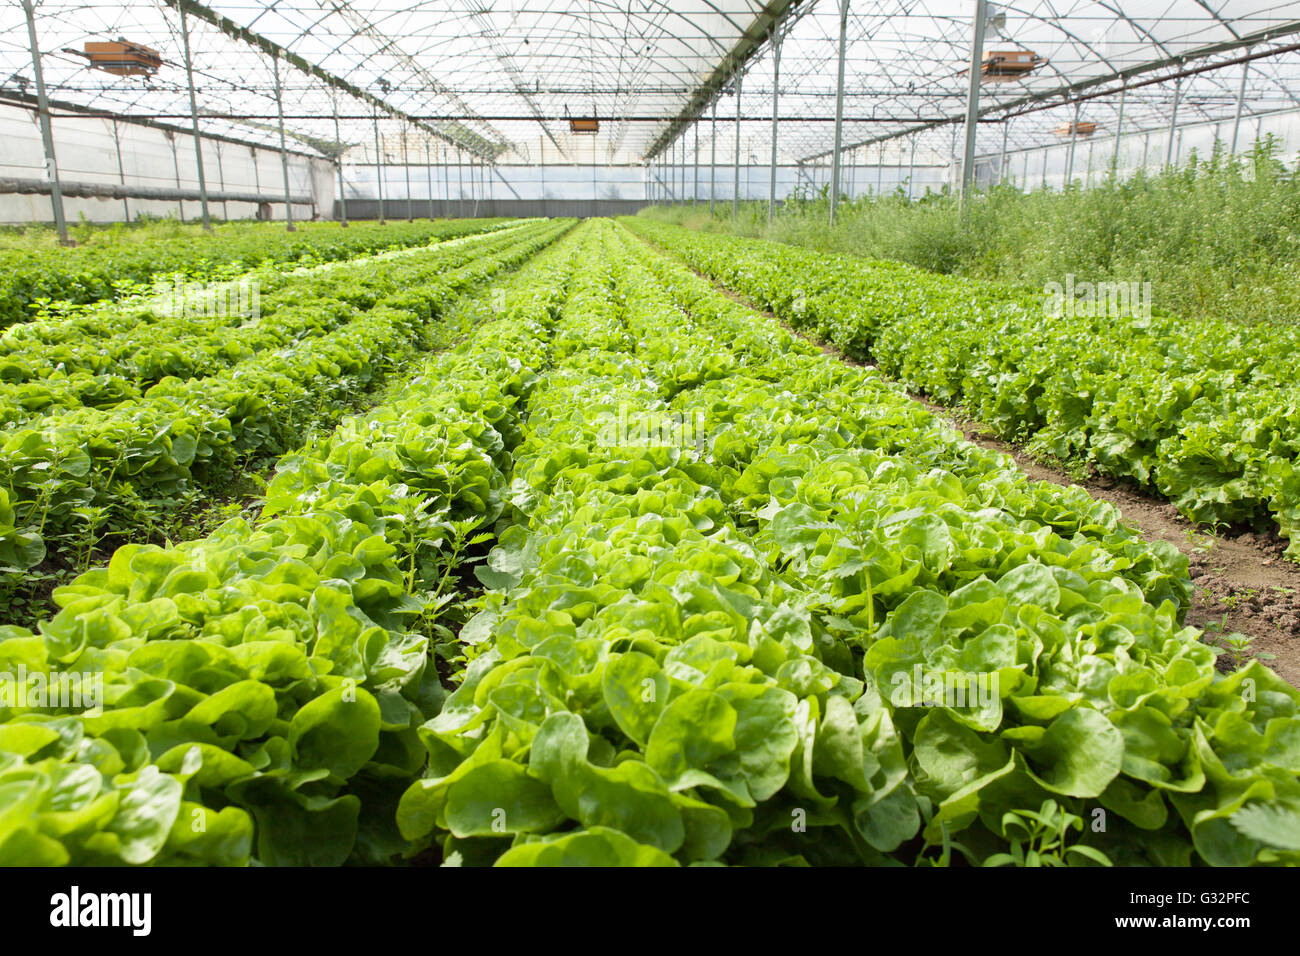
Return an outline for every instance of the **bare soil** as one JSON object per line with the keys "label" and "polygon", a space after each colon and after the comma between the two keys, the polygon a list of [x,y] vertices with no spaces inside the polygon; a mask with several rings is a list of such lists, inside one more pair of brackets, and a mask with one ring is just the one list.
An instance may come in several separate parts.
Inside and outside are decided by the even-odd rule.
{"label": "bare soil", "polygon": [[[1249,653],[1271,655],[1261,660],[1292,685],[1300,688],[1300,566],[1282,557],[1286,542],[1275,535],[1234,528],[1217,535],[1186,520],[1170,502],[1145,493],[1131,484],[1096,475],[1080,479],[1029,455],[1024,449],[992,437],[987,427],[962,415],[960,410],[938,405],[923,396],[909,392],[910,396],[962,432],[968,441],[1010,455],[1029,477],[1063,486],[1081,486],[1095,499],[1108,501],[1118,507],[1125,521],[1151,541],[1168,541],[1188,556],[1195,593],[1185,621],[1205,632],[1202,639],[1213,646],[1226,647],[1225,637],[1238,633],[1251,638]],[[696,271],[726,297],[777,322],[840,361],[859,366],[870,365],[849,358],[836,348],[791,328],[775,314]],[[1234,662],[1227,652],[1220,659],[1220,669],[1230,670]]]}
{"label": "bare soil", "polygon": [[1300,566],[1282,556],[1287,543],[1275,535],[1248,531],[1215,534],[1186,520],[1170,502],[1149,495],[1127,483],[1099,476],[1079,479],[1030,456],[1022,449],[990,437],[982,424],[957,418],[952,411],[914,396],[956,427],[973,443],[1011,455],[1022,470],[1033,479],[1083,487],[1093,497],[1117,505],[1125,520],[1151,541],[1168,541],[1188,556],[1195,593],[1186,621],[1206,632],[1204,640],[1223,647],[1223,637],[1239,632],[1251,638],[1250,652],[1274,655],[1263,661],[1294,686],[1300,686]]}

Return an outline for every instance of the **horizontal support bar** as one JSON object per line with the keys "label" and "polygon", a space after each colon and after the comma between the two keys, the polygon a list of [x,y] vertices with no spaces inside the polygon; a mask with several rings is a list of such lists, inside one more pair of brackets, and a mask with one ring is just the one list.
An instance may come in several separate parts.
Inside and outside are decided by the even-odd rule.
{"label": "horizontal support bar", "polygon": [[[200,190],[171,187],[156,187],[128,184],[71,182],[60,179],[61,192],[66,197],[106,199],[148,199],[168,201],[189,200],[201,200]],[[52,185],[49,180],[24,178],[0,177],[0,194],[42,195],[50,193]],[[249,192],[208,190],[208,201],[242,202],[284,204],[284,194],[271,195]],[[291,196],[294,205],[313,205],[315,200],[311,195]]]}
{"label": "horizontal support bar", "polygon": [[[933,118],[912,116],[898,117],[873,115],[869,116],[845,116],[844,123],[869,123],[930,122],[941,123],[950,121],[947,117]],[[279,114],[200,114],[200,120],[246,121],[251,120],[277,121]],[[665,117],[652,115],[635,115],[601,118],[603,122],[652,123],[664,123]],[[792,124],[809,123],[834,123],[834,116],[781,116],[779,122]],[[497,115],[477,117],[487,121],[538,121],[538,117],[532,114],[522,115]],[[446,115],[412,115],[413,119],[429,122],[450,121],[468,118]],[[285,120],[332,120],[332,116],[317,114],[295,114],[285,113]],[[372,121],[371,114],[339,114],[340,121]],[[763,116],[741,117],[741,123],[759,123],[771,125],[771,114]],[[160,113],[147,115],[153,119],[189,119],[189,114]],[[77,117],[112,119],[115,113],[78,113]],[[540,116],[540,122],[567,121],[569,116]],[[981,122],[995,123],[1001,120],[982,118]],[[734,125],[734,118],[727,118],[727,125]]]}

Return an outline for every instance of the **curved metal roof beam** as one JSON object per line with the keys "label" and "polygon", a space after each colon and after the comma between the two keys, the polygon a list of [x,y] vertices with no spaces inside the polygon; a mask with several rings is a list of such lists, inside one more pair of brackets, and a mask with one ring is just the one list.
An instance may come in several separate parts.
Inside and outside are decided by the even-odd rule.
{"label": "curved metal roof beam", "polygon": [[[1204,45],[1177,55],[1147,30],[1130,19],[1111,4],[1098,2],[1148,39],[1151,45],[1166,55],[1164,60],[1149,61],[1132,68],[1113,72],[1105,76],[1086,78],[1061,89],[1032,94],[1011,103],[1004,103],[981,109],[980,116],[1014,108],[1027,102],[1044,101],[1056,96],[1066,96],[1080,89],[1101,84],[1113,79],[1125,79],[1130,75],[1160,68],[1171,63],[1184,63],[1189,59],[1250,45],[1250,38],[1238,35],[1234,41]],[[953,123],[953,117],[940,122],[911,127],[849,145],[844,148],[855,148],[922,131],[937,126]],[[1265,39],[1300,31],[1300,22],[1292,22],[1273,28],[1267,28],[1254,36],[1259,38],[1253,42],[1261,42]],[[802,160],[807,161],[827,155],[828,151],[822,151]]]}
{"label": "curved metal roof beam", "polygon": [[[389,37],[388,42],[379,49],[391,49],[393,55],[415,74],[433,85],[434,91],[446,99],[468,116],[474,116],[473,112],[456,94],[398,46],[397,37]],[[316,0],[319,4],[329,3],[329,10],[325,13],[333,12],[349,23],[355,31],[365,33],[378,43],[384,35],[362,15],[353,9],[347,0]],[[487,132],[485,139],[496,140],[496,145],[503,149],[513,148],[513,143],[490,124],[481,120],[476,120]]]}
{"label": "curved metal roof beam", "polygon": [[[267,55],[283,57],[289,66],[311,76],[316,77],[329,85],[406,122],[414,122],[427,132],[442,139],[449,139],[447,134],[420,123],[387,102],[284,47],[216,12],[195,0],[156,0],[171,7],[184,6],[188,13],[213,26],[232,39],[244,43],[253,49]],[[494,147],[484,139],[481,144],[454,143],[488,159],[494,158]]]}
{"label": "curved metal roof beam", "polygon": [[772,0],[765,5],[726,56],[688,98],[688,102],[675,118],[669,120],[666,127],[644,152],[643,159],[651,159],[675,139],[678,134],[698,118],[704,109],[733,78],[743,72],[746,62],[756,56],[764,41],[768,40],[776,30],[782,29],[791,15],[800,16],[813,8],[816,0],[785,0]]}
{"label": "curved metal roof beam", "polygon": [[[699,27],[686,15],[673,9],[666,0],[644,0],[664,14],[691,24],[699,31],[699,36],[707,41],[718,53],[726,54],[725,44]],[[591,6],[618,13],[631,21],[644,23],[662,34],[664,30],[646,14],[621,8],[611,0],[591,0]],[[399,16],[405,16],[435,5],[438,0],[422,0],[403,9],[391,11],[374,22],[376,29],[387,21]],[[582,33],[577,27],[569,28],[562,26],[548,30],[543,42],[553,42],[563,36],[573,36],[588,42],[592,40],[590,32]],[[418,54],[423,55],[435,52],[441,45],[463,42],[464,36],[449,36],[432,43],[419,46]],[[711,0],[701,0],[717,14],[735,27],[739,37],[745,30]],[[666,59],[682,63],[681,76],[693,79],[698,75],[698,70],[686,64],[685,56],[673,55]],[[623,38],[605,35],[595,39],[612,45]],[[463,19],[470,19],[482,12],[469,10]],[[662,58],[652,56],[647,59],[654,61]],[[584,23],[590,19],[583,16]],[[695,54],[701,58],[704,54]]]}

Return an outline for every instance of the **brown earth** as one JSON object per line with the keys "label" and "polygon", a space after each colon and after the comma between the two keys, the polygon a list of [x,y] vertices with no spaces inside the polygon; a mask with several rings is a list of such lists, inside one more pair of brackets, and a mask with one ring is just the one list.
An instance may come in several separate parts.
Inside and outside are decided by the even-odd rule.
{"label": "brown earth", "polygon": [[[1291,684],[1300,687],[1300,567],[1283,556],[1286,543],[1277,536],[1252,532],[1215,534],[1188,521],[1167,501],[1146,494],[1126,483],[1098,476],[1079,479],[1028,455],[1024,450],[991,437],[980,423],[960,420],[953,411],[912,396],[954,425],[973,443],[1011,455],[1022,470],[1032,478],[1065,486],[1080,485],[1093,497],[1117,505],[1127,523],[1133,525],[1150,541],[1168,541],[1188,556],[1195,592],[1186,622],[1204,630],[1206,642],[1223,647],[1226,636],[1239,633],[1251,638],[1250,652],[1274,656],[1261,659]],[[1231,663],[1231,654],[1224,654],[1223,664]]]}
{"label": "brown earth", "polygon": [[[1170,502],[1148,495],[1130,484],[1095,475],[1080,479],[1029,455],[1023,448],[995,439],[985,425],[962,416],[959,410],[935,404],[923,396],[911,393],[911,397],[951,424],[971,442],[1010,455],[1029,477],[1064,486],[1081,486],[1095,498],[1117,505],[1124,519],[1150,541],[1168,541],[1188,556],[1195,593],[1185,622],[1206,631],[1202,640],[1225,651],[1220,660],[1220,669],[1229,670],[1246,659],[1234,661],[1225,639],[1238,633],[1251,639],[1246,655],[1262,654],[1261,660],[1292,685],[1300,688],[1300,566],[1282,557],[1286,543],[1276,536],[1253,532],[1216,534],[1188,522]],[[827,354],[852,365],[863,365],[830,346],[793,329],[773,313],[697,271],[695,272],[728,298],[779,323],[792,332],[818,345]]]}

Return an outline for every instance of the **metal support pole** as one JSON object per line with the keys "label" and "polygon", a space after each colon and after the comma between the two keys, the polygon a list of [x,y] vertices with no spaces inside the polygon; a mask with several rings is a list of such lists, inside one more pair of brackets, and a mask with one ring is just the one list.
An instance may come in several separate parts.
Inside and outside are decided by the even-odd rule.
{"label": "metal support pole", "polygon": [[687,148],[685,131],[684,130],[679,140],[680,159],[678,168],[680,180],[680,195],[679,202],[684,205],[688,194],[686,184],[687,156]]}
{"label": "metal support pole", "polygon": [[376,107],[372,112],[372,119],[375,149],[375,163],[377,182],[378,202],[379,206],[378,217],[381,225],[386,224],[384,205],[383,178],[383,167],[381,155],[380,140],[378,124],[378,112]]}
{"label": "metal support pole", "polygon": [[33,0],[21,0],[27,21],[29,42],[38,102],[38,114],[44,152],[47,175],[51,182],[51,202],[54,221],[60,244],[73,245],[68,237],[63,205],[63,199],[56,159],[48,100],[46,94],[35,22]]}
{"label": "metal support pole", "polygon": [[259,196],[261,195],[260,180],[259,159],[256,147],[250,146],[249,149],[250,150],[251,164],[253,169],[255,181],[255,191]]}
{"label": "metal support pole", "polygon": [[1067,155],[1065,178],[1063,185],[1063,190],[1068,189],[1072,183],[1074,162],[1081,105],[1080,101],[1076,101],[1071,128],[1071,133]]}
{"label": "metal support pole", "polygon": [[343,153],[340,130],[337,96],[337,92],[331,88],[333,108],[334,123],[337,153],[336,158],[337,175],[339,187],[340,221],[342,228],[347,228],[348,224],[346,208],[346,199],[343,172],[342,157]]}
{"label": "metal support pole", "polygon": [[279,56],[272,56],[273,64],[282,170],[286,210],[286,229],[290,232],[296,231],[296,227],[293,222],[292,215],[289,171],[285,136],[281,81],[278,61]]}
{"label": "metal support pole", "polygon": [[447,149],[444,145],[441,149],[442,155],[441,174],[444,186],[444,197],[443,218],[450,218],[450,185],[449,166],[447,156]]}
{"label": "metal support pole", "polygon": [[909,199],[915,198],[914,184],[913,180],[915,167],[915,160],[917,141],[917,134],[913,134],[911,138],[911,144],[909,161],[907,194]]}
{"label": "metal support pole", "polygon": [[974,182],[974,170],[984,38],[988,16],[987,0],[976,0],[970,53],[969,76],[960,196],[963,207]]}
{"label": "metal support pole", "polygon": [[679,143],[675,139],[670,147],[668,172],[670,185],[669,202],[670,207],[677,203],[679,186],[678,179],[680,172],[680,163],[678,159]]}
{"label": "metal support pole", "polygon": [[699,200],[699,124],[697,120],[693,125],[694,137],[693,156],[692,179],[692,207],[698,207]]}
{"label": "metal support pole", "polygon": [[413,211],[412,196],[410,176],[410,166],[408,148],[408,139],[406,126],[403,125],[401,138],[404,172],[406,197],[407,201],[408,223],[413,221]]}
{"label": "metal support pole", "polygon": [[463,166],[463,157],[460,148],[456,147],[458,186],[458,191],[457,214],[458,218],[464,218],[464,189]]}
{"label": "metal support pole", "polygon": [[716,195],[716,148],[717,126],[717,101],[715,97],[711,105],[710,165],[709,211],[711,218],[714,214]]}
{"label": "metal support pole", "polygon": [[1236,103],[1231,144],[1231,154],[1236,154],[1238,144],[1240,123],[1243,111],[1245,95],[1250,67],[1249,63],[1244,64]]}
{"label": "metal support pole", "polygon": [[835,222],[840,191],[843,131],[844,85],[846,50],[846,32],[849,9],[849,0],[840,0],[840,9],[838,43],[837,74],[834,131],[834,143],[832,157],[832,168],[829,211],[829,222],[833,226]]}
{"label": "metal support pole", "polygon": [[[179,192],[181,186],[181,179],[179,169],[178,153],[175,141],[174,135],[169,129],[163,132],[168,141],[171,150],[173,154],[173,162],[175,183]],[[186,222],[184,211],[183,200],[177,200],[178,204],[178,212],[179,218],[182,223]]]}
{"label": "metal support pole", "polygon": [[434,217],[433,211],[434,193],[432,178],[432,168],[430,146],[430,142],[426,139],[424,148],[426,165],[426,185],[428,197],[428,217],[431,221]]}
{"label": "metal support pole", "polygon": [[736,78],[736,87],[735,91],[736,103],[736,111],[733,176],[733,218],[738,217],[740,194],[741,113],[742,84],[743,76],[738,74]]}
{"label": "metal support pole", "polygon": [[1005,181],[1005,169],[1010,119],[1006,117],[1003,121],[1003,131],[1001,147],[999,158],[998,173],[998,186],[1003,185]]}
{"label": "metal support pole", "polygon": [[[122,157],[119,133],[118,120],[114,117],[111,121],[120,183],[125,186],[126,182]],[[123,196],[124,218],[124,222],[130,222],[129,200]]]}
{"label": "metal support pole", "polygon": [[957,131],[957,127],[954,123],[951,129],[950,152],[950,164],[952,184],[960,193],[960,184],[957,180],[957,153],[956,149]]}
{"label": "metal support pole", "polygon": [[774,37],[773,51],[774,55],[773,76],[771,147],[771,160],[770,164],[768,220],[769,224],[774,221],[775,211],[778,143],[779,89],[782,37],[778,32]]}
{"label": "metal support pole", "polygon": [[194,82],[186,12],[183,3],[178,5],[180,16],[180,24],[183,47],[184,64],[186,74],[191,114],[201,206],[202,229],[207,232],[212,231],[202,150],[202,143],[199,129],[195,86]]}
{"label": "metal support pole", "polygon": [[[222,156],[222,140],[215,140],[214,145],[216,153],[218,175],[219,181],[219,189],[223,194],[225,191],[223,161]],[[229,221],[228,206],[228,202],[222,199],[222,209],[223,221]]]}
{"label": "metal support pole", "polygon": [[1174,99],[1171,114],[1165,164],[1167,168],[1173,164],[1177,116],[1181,93],[1181,77],[1175,81]]}
{"label": "metal support pole", "polygon": [[1115,143],[1111,163],[1111,177],[1117,175],[1121,138],[1122,140],[1124,115],[1126,102],[1127,86],[1121,88],[1115,136]]}

